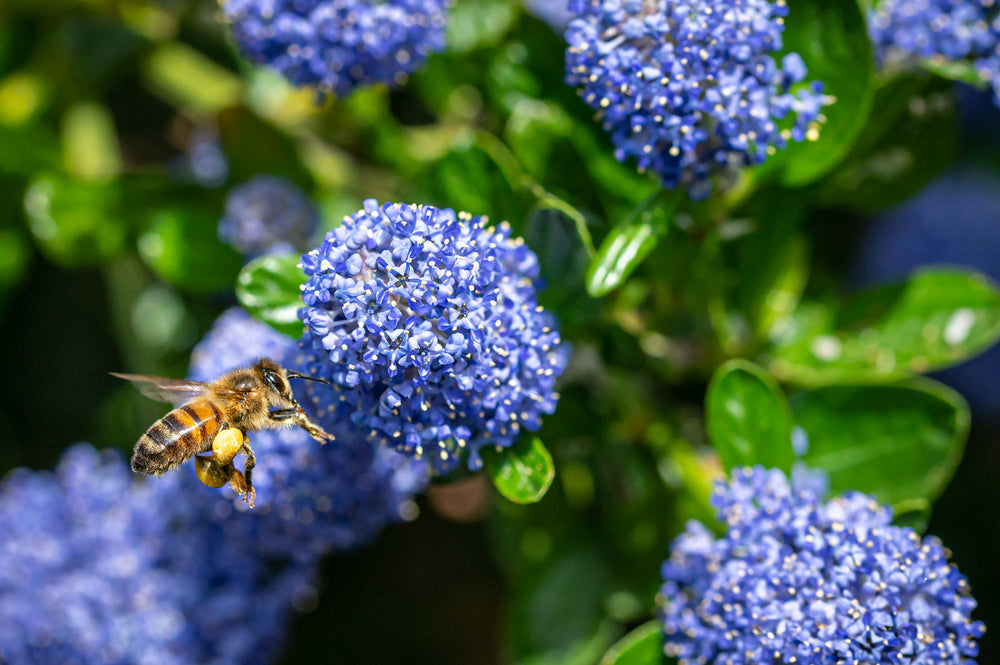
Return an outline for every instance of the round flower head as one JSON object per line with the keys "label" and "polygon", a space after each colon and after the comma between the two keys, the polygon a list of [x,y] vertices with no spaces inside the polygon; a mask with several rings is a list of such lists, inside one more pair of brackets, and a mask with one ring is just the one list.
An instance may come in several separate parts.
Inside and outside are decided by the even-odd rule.
{"label": "round flower head", "polygon": [[935,537],[921,538],[911,529],[891,525],[892,510],[859,493],[850,493],[826,502],[811,489],[791,485],[780,470],[734,469],[731,482],[718,485],[712,499],[728,532],[718,540],[701,524],[693,521],[673,544],[671,557],[662,565],[666,653],[685,665],[697,663],[743,663],[747,665],[790,663],[805,665],[855,664],[972,665],[984,626],[969,619],[974,606],[966,579],[947,560],[947,552]]}
{"label": "round flower head", "polygon": [[[317,422],[337,439],[323,445],[298,428],[256,431],[249,434],[258,463],[253,473],[257,497],[256,508],[244,516],[255,523],[259,551],[268,556],[283,556],[306,561],[315,560],[332,549],[342,550],[370,542],[388,522],[400,520],[412,510],[412,495],[422,490],[427,480],[426,466],[385,448],[374,446],[345,419],[340,422],[324,418]],[[293,341],[235,307],[223,314],[193,352],[190,375],[196,380],[211,380],[233,368],[248,365],[260,357],[269,357],[283,366],[304,371],[304,356]],[[302,391],[305,381],[295,380],[293,385],[306,409],[311,411]],[[240,501],[221,510],[246,511],[244,503]],[[233,504],[217,490],[208,490],[220,502]]]}
{"label": "round flower head", "polygon": [[995,103],[1000,107],[1000,5],[994,0],[881,0],[869,14],[869,31],[883,66],[891,67],[918,63],[922,59],[933,61],[970,61],[980,81],[993,88]]}
{"label": "round flower head", "polygon": [[444,49],[448,0],[222,0],[223,11],[232,24],[234,38],[243,54],[252,61],[274,67],[296,86],[315,86],[321,91],[346,97],[356,86],[383,83],[394,85],[404,83],[408,75],[423,65],[429,54]]}
{"label": "round flower head", "polygon": [[[566,81],[579,89],[584,101],[597,111],[612,139],[618,161],[635,158],[640,170],[657,173],[666,187],[687,186],[692,198],[702,198],[710,192],[709,176],[762,162],[790,139],[800,141],[818,131],[821,107],[828,101],[819,82],[792,92],[791,86],[806,79],[806,69],[801,58],[794,52],[785,56],[779,68],[771,55],[782,47],[783,18],[789,11],[783,0],[772,3],[767,0],[572,0],[570,7],[578,16],[567,29]],[[784,129],[778,123],[791,114],[795,116]]]}
{"label": "round flower head", "polygon": [[315,357],[306,371],[330,379],[333,386],[307,385],[313,404],[328,418],[349,419],[372,439],[412,456],[425,459],[440,474],[457,466],[463,450],[467,452],[470,469],[482,465],[478,451],[483,445],[511,446],[523,431],[540,428],[542,414],[552,413],[558,400],[553,384],[565,365],[569,350],[561,344],[555,318],[536,303],[537,258],[520,239],[511,239],[509,224],[490,229],[485,218],[422,205],[384,204],[367,199],[363,210],[344,219],[342,226],[328,233],[322,245],[301,258],[308,279],[302,290],[305,307],[299,312],[309,331],[307,342]]}
{"label": "round flower head", "polygon": [[314,233],[318,224],[319,212],[313,203],[298,188],[283,178],[265,175],[256,177],[231,191],[227,198],[224,217],[220,220],[218,232],[220,238],[243,254],[251,258],[268,253],[286,253],[300,250]]}

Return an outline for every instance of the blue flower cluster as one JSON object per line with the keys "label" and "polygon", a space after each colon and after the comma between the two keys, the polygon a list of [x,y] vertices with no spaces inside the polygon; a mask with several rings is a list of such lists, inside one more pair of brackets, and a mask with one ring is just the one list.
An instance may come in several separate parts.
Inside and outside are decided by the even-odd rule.
{"label": "blue flower cluster", "polygon": [[[386,524],[413,514],[412,495],[423,490],[429,477],[425,465],[386,448],[372,445],[352,429],[349,421],[320,417],[316,421],[337,440],[322,445],[299,428],[253,432],[250,436],[257,459],[254,477],[258,505],[250,511],[231,493],[232,508],[258,523],[262,551],[266,554],[313,561],[329,551],[346,549],[372,541]],[[305,356],[292,340],[251,317],[236,307],[224,313],[193,352],[190,375],[195,380],[210,380],[233,368],[247,365],[263,355],[306,374]],[[294,388],[308,410],[303,381],[296,381]]]}
{"label": "blue flower cluster", "polygon": [[[182,467],[155,480],[138,479],[118,452],[102,452],[82,444],[67,451],[55,473],[16,470],[0,486],[0,662],[16,665],[158,665],[268,663],[278,654],[291,611],[309,604],[315,596],[317,565],[323,554],[370,542],[387,522],[413,515],[412,495],[424,488],[428,477],[424,464],[355,437],[325,421],[322,425],[341,436],[324,447],[299,430],[253,433],[257,467],[258,508],[252,512],[233,496],[201,484],[190,467]],[[192,377],[206,380],[265,354],[288,365],[300,354],[294,342],[235,309],[224,313],[193,354]]]}
{"label": "blue flower cluster", "polygon": [[287,253],[302,249],[316,230],[319,218],[319,211],[310,199],[294,185],[284,178],[262,175],[254,178],[231,191],[226,200],[225,213],[220,221],[218,231],[220,238],[246,256],[251,258],[268,253]]}
{"label": "blue flower cluster", "polygon": [[277,653],[293,598],[313,585],[302,567],[277,565],[260,557],[241,540],[243,525],[225,523],[204,501],[210,495],[192,486],[182,493],[174,483],[138,482],[119,452],[99,453],[83,443],[68,450],[54,473],[16,470],[0,484],[0,631],[0,662],[21,665],[89,664],[116,665],[266,663]]}
{"label": "blue flower cluster", "polygon": [[[686,186],[692,198],[703,198],[711,192],[709,176],[760,163],[791,140],[815,139],[822,121],[821,109],[829,100],[819,82],[791,89],[806,78],[806,66],[796,53],[785,55],[779,68],[771,54],[782,48],[783,17],[789,12],[784,0],[772,3],[767,0],[572,0],[570,7],[578,16],[567,29],[566,82],[579,88],[584,101],[597,111],[614,144],[617,160],[636,159],[640,170],[657,173],[666,187]],[[781,121],[792,114],[792,119],[782,128]]]}
{"label": "blue flower cluster", "polygon": [[344,219],[342,226],[328,233],[321,246],[301,258],[307,278],[300,315],[308,328],[306,372],[332,380],[332,386],[313,384],[305,386],[322,421],[348,419],[372,440],[419,459],[425,459],[437,473],[447,473],[467,454],[470,469],[482,465],[478,450],[485,445],[508,447],[526,430],[539,429],[542,415],[553,412],[558,396],[553,387],[568,359],[568,348],[561,342],[555,318],[537,305],[535,281],[539,271],[536,255],[519,239],[511,238],[509,224],[490,229],[485,218],[427,206],[366,201],[362,210]]}
{"label": "blue flower cluster", "polygon": [[891,510],[862,494],[852,492],[826,502],[811,489],[792,485],[781,471],[759,468],[734,470],[730,483],[720,483],[712,498],[727,531],[717,539],[700,523],[692,522],[672,546],[672,553],[661,569],[665,581],[661,590],[666,653],[685,665],[696,663],[798,663],[802,665],[859,664],[961,665],[974,663],[984,626],[969,617],[976,605],[964,576],[947,561],[947,552],[935,537],[921,538],[911,529],[891,525]]}
{"label": "blue flower cluster", "polygon": [[268,65],[276,69],[296,86],[315,86],[320,92],[346,96],[357,86],[379,83],[398,85],[425,62],[429,54],[444,49],[449,0],[223,0],[222,9],[232,25],[234,38],[243,54],[255,63]]}
{"label": "blue flower cluster", "polygon": [[969,61],[982,83],[992,87],[995,103],[1000,107],[1000,5],[993,0],[881,0],[869,14],[869,31],[883,67],[907,66],[923,60],[945,64],[951,61]]}

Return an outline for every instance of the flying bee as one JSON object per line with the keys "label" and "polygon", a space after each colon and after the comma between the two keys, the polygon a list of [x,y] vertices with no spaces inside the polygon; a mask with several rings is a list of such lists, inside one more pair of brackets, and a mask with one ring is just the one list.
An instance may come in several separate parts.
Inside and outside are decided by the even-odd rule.
{"label": "flying bee", "polygon": [[[110,374],[133,382],[143,394],[154,399],[181,404],[149,427],[136,443],[131,461],[132,471],[159,476],[195,456],[195,472],[204,484],[220,488],[228,482],[250,507],[254,506],[255,493],[251,477],[256,461],[247,433],[251,431],[288,426],[299,426],[322,444],[335,438],[312,422],[294,398],[289,379],[304,379],[327,383],[323,380],[287,370],[268,358],[260,358],[251,366],[232,370],[209,382],[116,373]],[[231,461],[240,453],[247,455],[243,473],[236,469]]]}

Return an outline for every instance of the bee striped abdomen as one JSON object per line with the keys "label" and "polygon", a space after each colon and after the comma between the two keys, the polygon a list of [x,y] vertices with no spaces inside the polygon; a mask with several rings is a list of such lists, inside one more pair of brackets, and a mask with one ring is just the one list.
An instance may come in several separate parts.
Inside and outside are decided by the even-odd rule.
{"label": "bee striped abdomen", "polygon": [[211,450],[212,441],[222,426],[222,415],[210,400],[202,400],[187,404],[171,411],[151,426],[136,444],[131,462],[132,471],[153,475],[159,475],[188,459],[197,453]]}

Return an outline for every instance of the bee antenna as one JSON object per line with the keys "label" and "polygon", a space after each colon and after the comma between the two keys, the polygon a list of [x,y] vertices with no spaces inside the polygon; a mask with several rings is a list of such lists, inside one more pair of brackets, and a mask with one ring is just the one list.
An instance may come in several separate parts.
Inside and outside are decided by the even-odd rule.
{"label": "bee antenna", "polygon": [[317,382],[325,384],[329,384],[329,381],[319,378],[308,376],[297,372],[291,371],[286,371],[286,376],[290,379],[296,378],[308,380]]}

